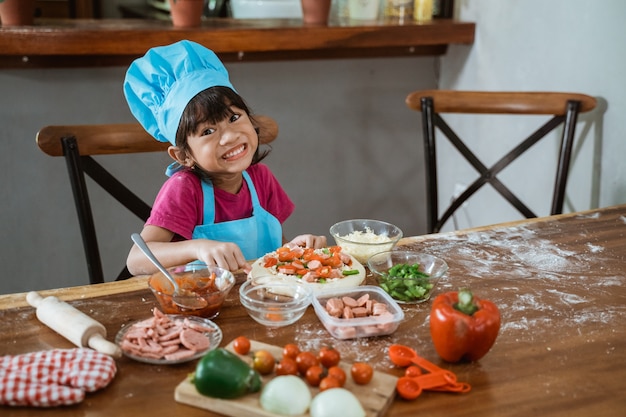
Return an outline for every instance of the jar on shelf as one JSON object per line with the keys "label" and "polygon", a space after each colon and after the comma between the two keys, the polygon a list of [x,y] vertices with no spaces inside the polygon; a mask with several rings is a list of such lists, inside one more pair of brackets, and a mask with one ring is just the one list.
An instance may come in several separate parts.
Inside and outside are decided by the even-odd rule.
{"label": "jar on shelf", "polygon": [[348,6],[348,14],[350,20],[356,20],[375,21],[378,19],[380,6],[381,5],[380,0],[347,0]]}
{"label": "jar on shelf", "polygon": [[433,16],[433,0],[414,0],[413,9],[413,20],[420,22],[424,22],[432,20]]}
{"label": "jar on shelf", "polygon": [[454,16],[454,0],[434,0],[433,5],[433,18],[438,19],[452,19]]}
{"label": "jar on shelf", "polygon": [[398,20],[411,19],[413,15],[414,0],[384,0],[384,14],[385,18],[398,19]]}

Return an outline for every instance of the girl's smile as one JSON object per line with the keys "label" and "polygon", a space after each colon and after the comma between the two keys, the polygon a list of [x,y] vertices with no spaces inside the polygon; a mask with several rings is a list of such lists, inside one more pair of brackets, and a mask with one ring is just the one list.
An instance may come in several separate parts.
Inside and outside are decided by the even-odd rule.
{"label": "girl's smile", "polygon": [[245,156],[248,146],[247,144],[242,144],[231,150],[222,156],[222,159],[230,161],[233,161]]}

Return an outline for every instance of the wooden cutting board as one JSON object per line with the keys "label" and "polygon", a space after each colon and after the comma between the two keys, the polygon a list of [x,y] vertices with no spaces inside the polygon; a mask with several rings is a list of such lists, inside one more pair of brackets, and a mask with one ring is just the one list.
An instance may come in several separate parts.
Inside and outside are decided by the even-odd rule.
{"label": "wooden cutting board", "polygon": [[[236,417],[240,416],[259,417],[282,417],[276,414],[265,411],[259,405],[260,392],[249,394],[243,397],[231,400],[227,400],[208,397],[198,393],[188,377],[175,388],[175,401],[228,416]],[[366,412],[366,417],[383,417],[395,396],[395,388],[397,377],[381,372],[375,371],[371,382],[366,385],[356,385],[350,376],[351,363],[340,362],[340,366],[346,371],[347,378],[344,388],[348,389],[358,398]],[[251,351],[265,349],[272,353],[276,359],[280,359],[282,355],[282,347],[267,344],[251,340]],[[319,393],[319,388],[310,387],[312,397]],[[267,383],[275,375],[263,376],[263,384]],[[241,356],[246,362],[251,363],[251,357]],[[232,342],[225,347],[232,352]],[[302,416],[308,416],[308,412]]]}

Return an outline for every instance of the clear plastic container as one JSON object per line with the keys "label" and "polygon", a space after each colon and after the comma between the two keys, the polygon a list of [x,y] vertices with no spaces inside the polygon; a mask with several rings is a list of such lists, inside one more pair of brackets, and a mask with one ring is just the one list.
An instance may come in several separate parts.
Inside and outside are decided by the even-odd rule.
{"label": "clear plastic container", "polygon": [[[399,325],[404,318],[404,313],[398,304],[386,293],[381,288],[374,286],[358,286],[360,287],[324,291],[316,294],[313,299],[313,307],[318,317],[330,334],[337,339],[348,339],[388,335],[396,331]],[[389,314],[378,316],[371,315],[362,317],[348,318],[338,318],[330,315],[326,308],[326,304],[330,298],[335,298],[350,297],[356,300],[365,295],[369,295],[369,299],[386,305]]]}

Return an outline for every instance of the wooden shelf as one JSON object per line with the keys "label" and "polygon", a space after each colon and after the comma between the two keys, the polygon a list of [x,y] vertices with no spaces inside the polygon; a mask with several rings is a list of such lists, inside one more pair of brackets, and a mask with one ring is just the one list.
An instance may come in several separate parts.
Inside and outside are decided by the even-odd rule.
{"label": "wooden shelf", "polygon": [[281,19],[264,19],[254,20],[214,18],[204,20],[200,28],[188,29],[174,28],[169,21],[134,19],[38,19],[34,26],[0,28],[0,68],[63,67],[82,67],[128,65],[132,60],[144,54],[150,47],[167,44],[184,39],[195,41],[212,49],[225,61],[291,60],[341,58],[435,55],[444,55],[449,44],[471,44],[474,40],[475,24],[444,19],[426,23],[406,22],[378,22],[366,25],[353,23],[341,24],[332,22],[327,26],[305,26],[301,20]]}

